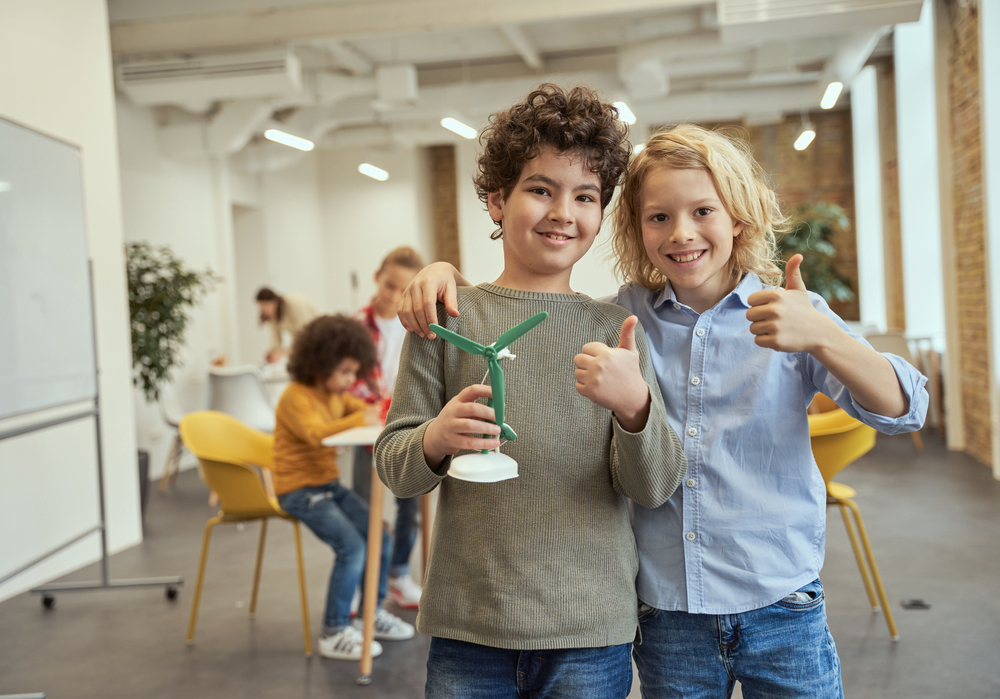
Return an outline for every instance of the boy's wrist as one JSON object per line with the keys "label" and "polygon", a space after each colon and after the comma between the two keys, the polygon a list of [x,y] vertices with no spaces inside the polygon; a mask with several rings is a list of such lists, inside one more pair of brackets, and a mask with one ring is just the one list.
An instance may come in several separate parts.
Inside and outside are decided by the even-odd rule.
{"label": "boy's wrist", "polygon": [[633,407],[619,410],[614,410],[613,413],[620,426],[627,431],[634,433],[642,431],[647,423],[651,404],[651,397],[648,386],[644,385],[645,389],[644,396],[644,400],[637,402]]}

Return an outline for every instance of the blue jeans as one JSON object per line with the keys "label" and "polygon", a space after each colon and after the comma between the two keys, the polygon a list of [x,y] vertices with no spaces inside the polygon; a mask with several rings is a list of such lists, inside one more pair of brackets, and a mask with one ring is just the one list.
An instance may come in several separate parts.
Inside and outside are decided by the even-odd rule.
{"label": "blue jeans", "polygon": [[632,672],[630,653],[631,643],[608,647],[529,651],[502,649],[455,640],[432,637],[427,665],[426,699],[625,699],[631,690]]}
{"label": "blue jeans", "polygon": [[746,699],[843,699],[839,659],[826,620],[824,594],[820,581],[816,580],[775,604],[740,614],[711,615],[659,610],[640,605],[641,644],[635,645],[634,652],[643,699],[661,699],[679,697],[687,699],[715,699],[731,696],[737,679]]}
{"label": "blue jeans", "polygon": [[[394,545],[389,576],[394,577],[406,576],[409,572],[409,563],[418,533],[417,529],[419,498],[397,498],[397,511],[394,532]],[[372,464],[372,452],[366,447],[356,447],[354,454],[353,479],[353,490],[367,503],[370,499],[370,484]]]}
{"label": "blue jeans", "polygon": [[[336,555],[329,583],[324,618],[324,634],[333,634],[350,624],[350,606],[354,593],[363,577],[365,565],[369,511],[368,506],[357,495],[334,480],[325,485],[304,488],[278,496],[279,503],[283,510],[295,517],[304,524],[320,539],[331,546]],[[392,547],[391,537],[383,530],[382,555],[378,593],[378,604],[385,598],[389,563]]]}

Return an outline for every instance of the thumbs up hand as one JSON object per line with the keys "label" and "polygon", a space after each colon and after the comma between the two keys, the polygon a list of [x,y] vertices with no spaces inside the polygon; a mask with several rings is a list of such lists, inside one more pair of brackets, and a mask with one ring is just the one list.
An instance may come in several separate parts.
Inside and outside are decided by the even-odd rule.
{"label": "thumbs up hand", "polygon": [[623,322],[618,347],[611,347],[599,342],[587,343],[574,358],[576,383],[576,388],[579,393],[593,402],[613,412],[622,427],[631,432],[641,431],[646,423],[650,401],[649,388],[642,376],[635,339],[635,330],[639,320],[636,316],[631,316]]}
{"label": "thumbs up hand", "polygon": [[749,328],[758,346],[789,353],[805,351],[812,352],[820,346],[829,335],[831,329],[840,330],[832,321],[813,307],[800,272],[803,256],[797,253],[787,262],[785,288],[768,289],[756,292],[747,299],[751,307],[745,314],[750,323]]}

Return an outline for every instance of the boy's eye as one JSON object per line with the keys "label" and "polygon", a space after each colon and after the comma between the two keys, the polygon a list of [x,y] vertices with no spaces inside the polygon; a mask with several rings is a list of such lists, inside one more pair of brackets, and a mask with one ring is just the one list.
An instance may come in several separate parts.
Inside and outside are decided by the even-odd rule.
{"label": "boy's eye", "polygon": [[543,195],[547,195],[548,191],[544,188],[536,187],[529,190],[531,193]]}

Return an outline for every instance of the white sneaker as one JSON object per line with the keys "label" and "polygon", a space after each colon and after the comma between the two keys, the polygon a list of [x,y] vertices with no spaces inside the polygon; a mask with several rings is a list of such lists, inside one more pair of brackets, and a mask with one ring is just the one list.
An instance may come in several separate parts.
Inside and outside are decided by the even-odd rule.
{"label": "white sneaker", "polygon": [[[415,634],[414,627],[392,614],[380,608],[376,614],[375,621],[374,638],[380,640],[405,640],[413,638]],[[360,632],[363,627],[363,619],[359,617],[352,621],[353,627]]]}
{"label": "white sneaker", "polygon": [[[363,641],[362,633],[352,626],[347,626],[336,634],[320,636],[318,643],[319,654],[327,658],[359,661],[362,653]],[[372,657],[378,657],[382,652],[382,646],[376,641],[372,641]]]}
{"label": "white sneaker", "polygon": [[403,576],[388,579],[387,597],[400,607],[406,609],[415,609],[419,607],[419,602],[422,592],[422,588],[408,574]]}

